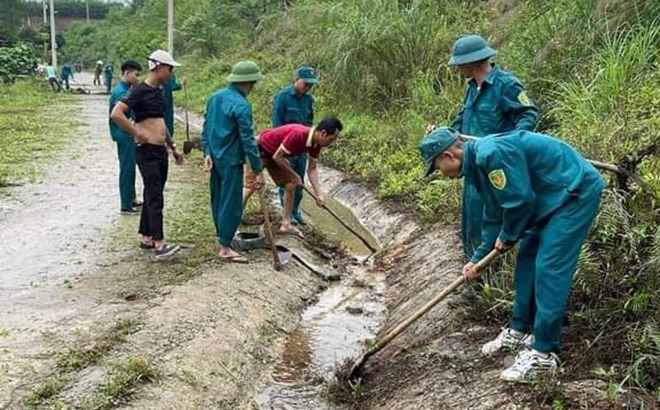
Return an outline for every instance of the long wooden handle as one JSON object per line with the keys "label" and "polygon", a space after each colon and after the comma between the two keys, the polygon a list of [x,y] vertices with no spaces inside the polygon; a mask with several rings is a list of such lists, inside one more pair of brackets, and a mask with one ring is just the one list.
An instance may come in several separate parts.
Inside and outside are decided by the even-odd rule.
{"label": "long wooden handle", "polygon": [[[364,245],[373,252],[378,252],[379,249],[370,244],[368,240],[361,235],[360,233],[355,230],[349,225],[337,214],[330,208],[325,204],[321,207],[332,215],[342,226],[348,230],[363,242]],[[303,185],[303,189],[316,201],[317,199],[315,195],[307,186]]]}
{"label": "long wooden handle", "polygon": [[[382,349],[407,328],[458,288],[465,280],[462,274],[457,278],[447,287],[400,323],[395,328],[390,331],[365,353],[363,361],[368,357],[376,353]],[[500,253],[496,250],[492,250],[489,254],[477,263],[475,267],[477,271],[481,271],[493,261]]]}
{"label": "long wooden handle", "polygon": [[264,217],[265,225],[266,225],[265,232],[270,248],[274,261],[274,265],[277,271],[281,268],[281,264],[278,253],[276,248],[270,219],[269,210],[263,191],[264,188],[260,188],[258,192],[260,203]]}
{"label": "long wooden handle", "polygon": [[190,142],[189,131],[189,114],[188,112],[189,102],[187,90],[187,86],[184,81],[183,87],[186,106],[185,107],[185,111],[186,131],[186,140]]}

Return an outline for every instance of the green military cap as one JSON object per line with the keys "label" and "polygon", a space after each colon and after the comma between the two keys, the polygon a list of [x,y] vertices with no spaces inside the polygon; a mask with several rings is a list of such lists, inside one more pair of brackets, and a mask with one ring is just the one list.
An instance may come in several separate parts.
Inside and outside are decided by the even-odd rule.
{"label": "green military cap", "polygon": [[255,82],[265,79],[264,75],[260,71],[256,63],[249,60],[240,61],[233,66],[231,74],[226,78],[227,81],[232,83],[249,82]]}
{"label": "green military cap", "polygon": [[296,78],[302,79],[305,83],[312,84],[317,84],[318,81],[315,70],[309,66],[301,66],[296,69],[295,74]]}
{"label": "green military cap", "polygon": [[480,35],[468,35],[458,39],[454,44],[452,50],[452,55],[448,65],[461,65],[475,62],[489,58],[496,54],[496,51],[490,47],[488,43]]}
{"label": "green military cap", "polygon": [[434,162],[435,158],[449,148],[454,142],[458,140],[459,136],[458,132],[448,127],[440,127],[425,136],[420,143],[419,150],[424,160],[426,168],[425,171],[425,177],[428,177],[434,170]]}

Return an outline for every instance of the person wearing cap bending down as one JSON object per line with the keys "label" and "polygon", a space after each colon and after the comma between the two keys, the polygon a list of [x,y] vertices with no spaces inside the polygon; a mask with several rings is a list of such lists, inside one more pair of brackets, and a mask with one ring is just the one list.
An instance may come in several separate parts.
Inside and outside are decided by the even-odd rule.
{"label": "person wearing cap bending down", "polygon": [[[271,116],[271,127],[276,128],[284,125],[297,124],[311,127],[314,119],[313,106],[313,99],[310,92],[313,87],[318,81],[315,71],[312,67],[302,65],[296,69],[293,84],[282,89],[275,96]],[[288,161],[303,183],[308,161],[308,154],[304,152],[299,155],[289,156]],[[303,195],[303,188],[299,185],[295,191],[291,219],[293,224],[305,225],[305,221],[300,210],[300,205]],[[280,187],[279,192],[280,202],[284,206],[285,189]]]}
{"label": "person wearing cap bending down", "polygon": [[265,183],[253,128],[252,106],[247,98],[257,82],[264,78],[256,64],[251,61],[241,61],[236,63],[227,79],[229,85],[219,90],[209,97],[206,108],[206,115],[202,133],[202,147],[205,169],[210,172],[211,208],[217,236],[220,246],[219,257],[222,262],[248,263],[247,259],[239,254],[231,248],[231,243],[240,223],[243,211],[242,199],[243,181],[243,166],[247,159],[255,175],[255,189],[260,189]]}
{"label": "person wearing cap bending down", "polygon": [[[145,81],[132,87],[121,101],[116,104],[111,114],[112,121],[121,128],[133,135],[137,144],[135,151],[136,162],[143,179],[144,190],[139,231],[141,248],[154,250],[156,259],[165,259],[178,251],[180,247],[164,242],[163,215],[164,199],[163,194],[168,172],[168,146],[171,151],[177,164],[183,163],[183,154],[178,150],[167,130],[165,122],[166,101],[161,87],[168,82],[173,69],[179,65],[168,52],[157,50],[148,57],[149,72]],[[133,113],[135,125],[128,119],[130,109]]]}
{"label": "person wearing cap bending down", "polygon": [[573,276],[581,249],[591,225],[597,214],[605,182],[596,169],[578,152],[568,144],[549,135],[525,131],[512,131],[483,137],[475,141],[464,143],[460,140],[458,132],[450,128],[439,128],[422,138],[419,149],[425,162],[427,176],[437,169],[450,178],[463,178],[477,190],[485,205],[481,242],[468,262],[463,268],[463,274],[467,281],[479,277],[474,265],[494,248],[502,254],[519,242],[514,278],[515,296],[511,323],[495,339],[482,346],[482,354],[491,355],[501,350],[522,348],[513,365],[501,373],[501,378],[508,381],[524,381],[538,373],[555,371],[558,364],[556,354],[560,352],[563,320]]}
{"label": "person wearing cap bending down", "polygon": [[[534,131],[538,121],[538,110],[528,96],[520,80],[511,74],[498,68],[491,60],[496,53],[483,38],[477,35],[467,35],[457,40],[453,47],[449,65],[456,66],[461,75],[469,79],[467,90],[457,117],[450,126],[458,132],[477,137],[516,130]],[[484,205],[473,185],[466,181],[463,188],[461,222],[461,234],[465,260],[470,259],[481,242],[481,230]],[[461,293],[450,300],[450,306],[460,305],[471,295],[467,286]]]}

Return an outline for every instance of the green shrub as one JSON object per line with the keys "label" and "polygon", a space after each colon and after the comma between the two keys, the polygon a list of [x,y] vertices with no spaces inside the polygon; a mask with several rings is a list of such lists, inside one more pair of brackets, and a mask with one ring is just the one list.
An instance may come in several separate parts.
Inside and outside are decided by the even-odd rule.
{"label": "green shrub", "polygon": [[28,74],[36,67],[37,63],[34,51],[31,47],[25,44],[20,44],[13,47],[6,47],[0,48],[0,80],[7,82],[13,81],[15,77],[21,74]]}

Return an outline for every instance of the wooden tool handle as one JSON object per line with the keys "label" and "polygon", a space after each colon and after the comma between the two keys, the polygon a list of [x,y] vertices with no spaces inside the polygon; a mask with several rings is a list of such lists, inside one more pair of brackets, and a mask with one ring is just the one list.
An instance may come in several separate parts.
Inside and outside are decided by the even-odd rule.
{"label": "wooden tool handle", "polygon": [[[396,326],[390,331],[365,354],[366,357],[370,356],[379,351],[408,327],[458,288],[465,280],[462,274],[452,282],[449,286],[444,289],[437,295],[408,317]],[[477,271],[481,271],[493,261],[500,253],[496,250],[492,250],[489,254],[477,263],[475,267]]]}
{"label": "wooden tool handle", "polygon": [[276,270],[281,269],[281,264],[277,250],[275,244],[274,237],[270,220],[269,209],[263,191],[266,188],[259,188],[258,192],[260,203],[264,217],[265,225],[265,232],[270,248],[274,261],[274,266]]}
{"label": "wooden tool handle", "polygon": [[[349,225],[337,214],[330,208],[325,204],[321,207],[331,214],[342,226],[348,230],[359,239],[362,241],[365,246],[373,252],[377,252],[379,249],[370,244],[360,233],[355,230]],[[308,194],[316,201],[317,199],[315,195],[307,186],[303,185],[303,188],[307,194]]]}

